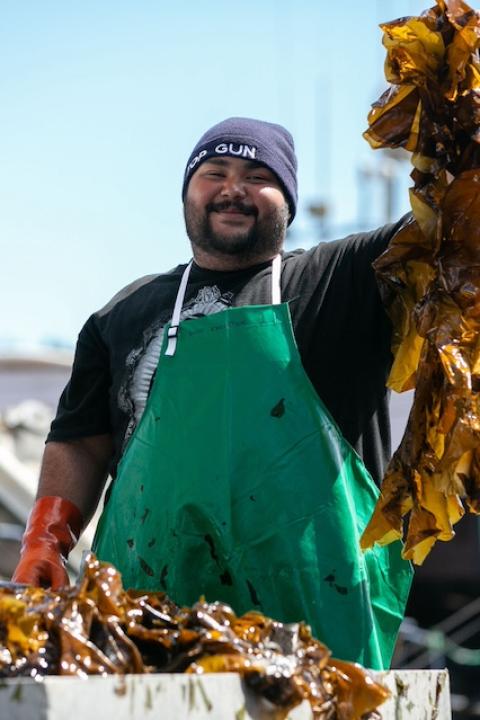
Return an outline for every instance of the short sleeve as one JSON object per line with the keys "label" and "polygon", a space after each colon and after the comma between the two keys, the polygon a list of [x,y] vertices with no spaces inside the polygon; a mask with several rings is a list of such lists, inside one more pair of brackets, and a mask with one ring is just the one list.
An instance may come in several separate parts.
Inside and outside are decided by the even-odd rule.
{"label": "short sleeve", "polygon": [[92,315],[82,328],[77,341],[71,377],[60,398],[55,419],[53,420],[47,441],[62,441],[111,432],[111,424],[109,410],[109,392],[111,381],[108,351],[101,337],[96,321],[96,316]]}

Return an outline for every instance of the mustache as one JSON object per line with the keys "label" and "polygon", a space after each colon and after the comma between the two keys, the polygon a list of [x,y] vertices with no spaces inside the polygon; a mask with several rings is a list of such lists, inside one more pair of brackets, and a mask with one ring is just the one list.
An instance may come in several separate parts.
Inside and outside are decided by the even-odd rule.
{"label": "mustache", "polygon": [[256,208],[252,206],[246,205],[240,201],[233,201],[228,200],[216,203],[211,203],[207,204],[206,209],[208,213],[213,212],[220,212],[233,209],[246,215],[252,215],[257,216],[258,212]]}

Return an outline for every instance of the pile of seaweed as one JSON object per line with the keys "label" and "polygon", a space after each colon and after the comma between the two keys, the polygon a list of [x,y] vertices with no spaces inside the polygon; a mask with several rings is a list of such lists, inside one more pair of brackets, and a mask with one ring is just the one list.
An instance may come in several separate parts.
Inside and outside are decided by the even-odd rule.
{"label": "pile of seaweed", "polygon": [[414,187],[409,190],[413,217],[396,235],[385,253],[374,263],[384,301],[394,325],[393,347],[394,361],[388,386],[399,392],[415,387],[414,402],[404,436],[386,472],[377,508],[362,538],[362,547],[389,543],[405,535],[404,556],[420,565],[437,540],[450,540],[454,534],[453,526],[466,511],[480,513],[480,57],[480,15],[461,0],[437,0],[437,4],[419,17],[408,17],[382,25],[387,53],[385,68],[390,87],[372,107],[365,137],[373,148],[403,148],[412,153]]}
{"label": "pile of seaweed", "polygon": [[326,646],[313,637],[305,624],[282,624],[253,611],[238,618],[228,605],[200,601],[190,608],[177,606],[163,593],[145,593],[123,590],[120,574],[112,565],[98,561],[91,552],[85,559],[80,577],[75,585],[58,591],[8,584],[0,589],[0,678],[57,675],[81,676],[135,673],[183,672],[188,673],[239,672],[247,686],[285,713],[306,699],[310,702],[314,716],[319,720],[355,720],[378,717],[374,709],[387,698],[388,692],[373,680],[367,672],[357,665],[332,659]]}

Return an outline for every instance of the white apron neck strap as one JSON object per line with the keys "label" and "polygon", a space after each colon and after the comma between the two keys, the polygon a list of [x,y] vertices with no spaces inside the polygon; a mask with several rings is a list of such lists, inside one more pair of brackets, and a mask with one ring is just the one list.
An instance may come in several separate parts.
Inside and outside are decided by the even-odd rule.
{"label": "white apron neck strap", "polygon": [[281,303],[281,263],[282,259],[280,254],[277,254],[272,261],[272,305],[277,305]]}
{"label": "white apron neck strap", "polygon": [[164,355],[171,356],[175,355],[181,312],[185,296],[189,276],[193,262],[193,258],[184,270],[181,280],[176,299],[171,321],[168,331],[168,344]]}
{"label": "white apron neck strap", "polygon": [[[184,300],[189,277],[193,262],[192,259],[185,269],[183,273],[177,295],[170,325],[168,331],[168,342],[165,354],[167,356],[172,356],[175,354],[179,329],[180,318]],[[272,305],[276,305],[281,303],[281,255],[279,254],[273,258],[272,265]]]}

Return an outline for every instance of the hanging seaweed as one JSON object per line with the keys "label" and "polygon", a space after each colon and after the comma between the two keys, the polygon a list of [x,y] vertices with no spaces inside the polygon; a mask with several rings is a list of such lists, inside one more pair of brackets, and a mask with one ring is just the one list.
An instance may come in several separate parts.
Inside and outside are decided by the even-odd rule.
{"label": "hanging seaweed", "polygon": [[408,17],[381,25],[386,52],[385,75],[391,86],[372,107],[365,137],[373,148],[403,148],[412,153],[411,221],[399,231],[375,266],[382,295],[393,324],[393,364],[388,385],[398,393],[415,387],[414,402],[403,438],[387,469],[377,506],[360,542],[366,548],[405,537],[404,556],[420,565],[437,540],[450,540],[454,534],[453,526],[466,511],[480,513],[480,58],[480,15],[461,0],[437,0],[437,5],[417,17]]}

